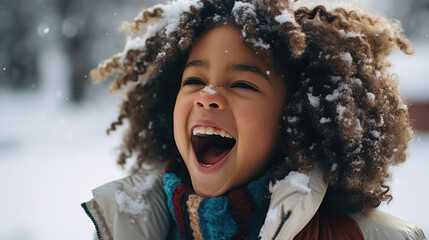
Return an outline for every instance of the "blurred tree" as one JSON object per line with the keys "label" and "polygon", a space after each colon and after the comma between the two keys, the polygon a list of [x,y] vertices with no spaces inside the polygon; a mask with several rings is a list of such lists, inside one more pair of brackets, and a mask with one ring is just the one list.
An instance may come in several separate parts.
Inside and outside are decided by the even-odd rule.
{"label": "blurred tree", "polygon": [[[118,31],[118,27],[123,20],[131,21],[140,9],[156,3],[154,0],[147,1],[135,0],[122,1],[118,0],[34,0],[30,1],[24,0],[0,0],[0,62],[0,86],[15,89],[35,88],[40,85],[52,84],[48,80],[59,81],[68,81],[68,88],[62,91],[76,101],[82,100],[85,95],[85,89],[89,83],[88,75],[91,68],[95,67],[99,61],[112,55],[121,49],[121,42],[125,39],[124,34]],[[39,55],[43,54],[48,48],[59,50],[69,64],[70,76],[63,74],[63,79],[39,79],[38,71],[44,63],[53,67],[52,61],[38,63]],[[52,71],[60,71],[58,68]]]}
{"label": "blurred tree", "polygon": [[90,53],[88,44],[91,28],[94,28],[93,22],[94,14],[91,14],[93,8],[96,7],[98,0],[88,0],[84,1],[78,0],[59,0],[54,2],[56,3],[60,14],[62,18],[61,30],[62,34],[61,42],[62,42],[66,55],[70,58],[71,77],[69,85],[69,93],[74,101],[79,101],[83,99],[84,95],[84,90],[86,83],[86,76],[91,66],[89,55]]}
{"label": "blurred tree", "polygon": [[[133,1],[129,0],[125,3],[118,0],[57,0],[55,2],[63,21],[61,27],[62,37],[61,41],[65,51],[71,63],[71,72],[72,74],[69,85],[69,93],[74,101],[79,101],[83,99],[85,95],[85,87],[89,84],[88,77],[89,71],[100,61],[100,57],[105,58],[111,56],[120,46],[119,42],[123,39],[123,34],[116,30],[122,20],[133,18],[137,13],[136,9],[156,1],[147,1],[143,2],[135,0]],[[124,15],[128,12],[133,12],[125,18],[117,16]],[[94,52],[93,49],[99,50]],[[96,55],[95,59],[92,55]]]}
{"label": "blurred tree", "polygon": [[32,6],[37,0],[33,2],[29,2],[24,0],[18,0],[12,1],[4,0],[0,0],[0,36],[2,36],[0,39],[0,85],[8,85],[14,88],[26,88],[37,85],[38,79],[35,57],[36,50],[38,46],[37,42],[33,41],[35,32],[33,32],[35,19],[37,13],[31,10]]}

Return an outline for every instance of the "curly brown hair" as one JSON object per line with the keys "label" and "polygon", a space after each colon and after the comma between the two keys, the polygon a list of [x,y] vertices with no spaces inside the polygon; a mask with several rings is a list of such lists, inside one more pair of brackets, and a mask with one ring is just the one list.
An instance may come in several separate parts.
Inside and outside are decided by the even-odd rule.
{"label": "curly brown hair", "polygon": [[[361,211],[379,206],[381,202],[392,198],[386,183],[390,177],[389,166],[404,162],[407,154],[407,146],[413,135],[407,108],[398,89],[398,82],[387,71],[390,65],[386,58],[396,46],[406,54],[412,54],[413,48],[410,42],[403,36],[400,24],[360,9],[349,11],[339,8],[328,11],[324,6],[292,8],[289,1],[283,0],[247,1],[237,2],[230,0],[192,0],[160,5],[144,10],[133,22],[124,24],[133,37],[126,46],[123,53],[113,56],[91,72],[92,77],[101,80],[111,75],[116,74],[111,90],[116,91],[127,86],[126,97],[122,104],[119,117],[108,129],[108,133],[123,124],[124,119],[129,121],[129,130],[125,136],[118,163],[123,166],[129,157],[136,155],[135,169],[139,169],[145,161],[165,161],[178,153],[174,142],[172,117],[175,99],[180,87],[181,75],[191,48],[208,29],[225,24],[233,24],[242,31],[244,45],[252,49],[285,80],[287,88],[287,96],[280,126],[280,148],[276,157],[279,166],[273,175],[273,179],[280,179],[293,170],[307,171],[317,166],[321,167],[329,184],[324,203],[343,211]],[[171,9],[177,8],[179,4],[186,5],[185,10],[172,18]]]}

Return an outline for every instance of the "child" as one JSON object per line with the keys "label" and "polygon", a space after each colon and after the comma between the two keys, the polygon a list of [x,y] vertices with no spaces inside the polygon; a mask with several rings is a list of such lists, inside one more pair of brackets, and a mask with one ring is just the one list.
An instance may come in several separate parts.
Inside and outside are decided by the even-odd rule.
{"label": "child", "polygon": [[93,191],[94,199],[82,205],[95,224],[99,239],[286,239],[425,239],[424,234],[419,228],[375,209],[383,201],[392,200],[386,181],[390,178],[389,167],[405,161],[407,146],[413,135],[406,106],[398,90],[397,83],[387,72],[389,64],[385,59],[396,46],[408,55],[413,52],[411,43],[402,36],[399,25],[358,8],[352,11],[341,8],[327,10],[324,6],[306,7],[301,1],[274,0],[270,1],[182,0],[144,10],[132,24],[125,25],[134,35],[128,41],[123,52],[109,59],[92,72],[93,77],[101,80],[119,71],[110,90],[115,91],[128,87],[118,120],[111,125],[108,133],[128,119],[129,127],[118,162],[122,167],[132,155],[137,156],[133,174],[127,178],[109,183]]}

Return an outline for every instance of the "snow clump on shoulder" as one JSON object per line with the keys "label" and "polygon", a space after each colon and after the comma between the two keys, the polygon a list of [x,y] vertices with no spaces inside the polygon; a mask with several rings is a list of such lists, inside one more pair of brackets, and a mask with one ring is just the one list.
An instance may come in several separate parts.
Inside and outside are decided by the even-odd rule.
{"label": "snow clump on shoulder", "polygon": [[145,177],[143,182],[137,183],[135,187],[133,187],[133,191],[134,191],[140,195],[144,195],[150,191],[154,186],[157,180],[156,180],[155,176],[151,175],[149,175]]}
{"label": "snow clump on shoulder", "polygon": [[116,190],[115,193],[115,199],[118,205],[119,209],[120,212],[134,216],[141,214],[150,210],[151,206],[150,207],[150,203],[147,203],[141,199],[141,197],[138,198],[134,200],[124,191],[120,190]]}
{"label": "snow clump on shoulder", "polygon": [[291,171],[285,178],[281,180],[277,180],[274,184],[271,181],[269,184],[269,189],[270,193],[272,193],[276,191],[280,186],[286,183],[290,183],[293,186],[308,193],[312,190],[308,187],[310,179],[308,175],[299,172],[293,171]]}
{"label": "snow clump on shoulder", "polygon": [[129,215],[133,218],[129,221],[134,222],[134,217],[143,213],[144,217],[143,219],[145,222],[148,218],[147,217],[151,208],[151,204],[143,199],[144,196],[148,194],[151,189],[153,188],[157,181],[155,177],[150,175],[144,177],[144,180],[141,182],[136,184],[132,189],[133,195],[137,195],[137,199],[134,199],[130,196],[123,190],[118,189],[114,193],[115,200],[119,209],[119,212]]}

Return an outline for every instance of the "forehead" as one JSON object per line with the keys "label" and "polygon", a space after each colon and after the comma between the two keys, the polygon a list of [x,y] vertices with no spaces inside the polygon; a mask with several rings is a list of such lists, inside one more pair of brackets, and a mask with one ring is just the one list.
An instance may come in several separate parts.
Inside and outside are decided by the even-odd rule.
{"label": "forehead", "polygon": [[196,60],[201,60],[209,63],[213,62],[222,61],[222,63],[234,63],[249,64],[265,68],[266,64],[261,60],[251,48],[244,46],[243,41],[244,40],[238,27],[228,25],[213,28],[204,33],[191,50],[187,63],[188,62]]}

